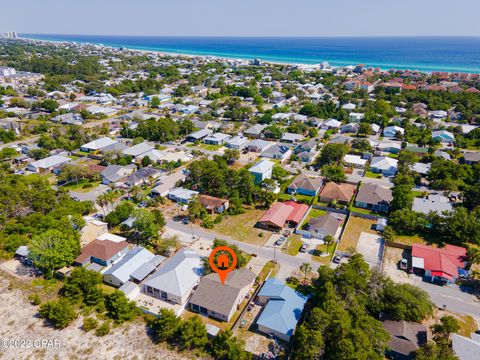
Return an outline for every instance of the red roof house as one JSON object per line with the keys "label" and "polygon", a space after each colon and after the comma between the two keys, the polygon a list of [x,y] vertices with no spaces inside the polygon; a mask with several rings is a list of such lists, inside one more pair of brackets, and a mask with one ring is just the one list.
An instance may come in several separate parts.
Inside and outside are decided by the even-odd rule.
{"label": "red roof house", "polygon": [[436,248],[431,246],[416,244],[412,244],[412,268],[425,269],[425,276],[431,278],[433,280],[437,279],[449,282],[454,282],[459,276],[458,269],[464,269],[465,265],[464,261],[466,254],[466,249],[462,247],[451,245],[447,245],[443,248]]}
{"label": "red roof house", "polygon": [[297,203],[293,201],[283,202],[278,202],[274,203],[265,213],[262,217],[257,223],[258,227],[264,228],[268,230],[279,231],[288,223],[293,226],[297,226],[306,214],[308,210],[308,206],[304,204]]}

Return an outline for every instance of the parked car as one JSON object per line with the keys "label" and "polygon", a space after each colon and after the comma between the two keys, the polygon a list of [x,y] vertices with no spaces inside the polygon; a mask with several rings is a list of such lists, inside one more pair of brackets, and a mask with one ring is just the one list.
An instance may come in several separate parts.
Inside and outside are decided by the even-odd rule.
{"label": "parked car", "polygon": [[299,251],[303,253],[304,253],[306,252],[308,248],[308,244],[304,243],[301,247]]}
{"label": "parked car", "polygon": [[186,217],[182,219],[182,223],[186,225],[190,224],[188,223],[190,222],[188,217]]}
{"label": "parked car", "polygon": [[404,258],[402,258],[399,263],[399,268],[402,270],[406,270],[408,267],[408,260]]}
{"label": "parked car", "polygon": [[333,261],[334,263],[339,264],[341,262],[342,256],[340,255],[335,255],[333,259]]}
{"label": "parked car", "polygon": [[275,243],[275,245],[280,246],[286,241],[286,238],[282,236],[282,237],[279,238]]}

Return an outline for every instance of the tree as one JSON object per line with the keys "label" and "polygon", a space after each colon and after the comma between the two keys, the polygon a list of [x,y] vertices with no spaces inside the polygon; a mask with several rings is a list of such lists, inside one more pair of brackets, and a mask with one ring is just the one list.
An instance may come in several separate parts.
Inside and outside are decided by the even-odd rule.
{"label": "tree", "polygon": [[315,163],[316,167],[321,167],[324,165],[328,165],[340,162],[348,151],[348,147],[344,144],[334,144],[330,143],[325,145],[320,155],[317,159]]}
{"label": "tree", "polygon": [[466,257],[466,261],[469,263],[470,267],[474,264],[480,264],[480,250],[476,249],[478,248],[469,247],[467,251]]}
{"label": "tree", "polygon": [[135,231],[135,239],[140,243],[147,243],[150,239],[158,238],[158,233],[161,229],[160,225],[156,222],[155,215],[149,211],[145,209],[135,209],[133,215],[134,221],[131,228]]}
{"label": "tree", "polygon": [[142,167],[146,167],[152,164],[152,160],[148,156],[144,156],[141,161]]}
{"label": "tree", "polygon": [[174,339],[176,336],[181,324],[181,318],[177,317],[173,311],[169,309],[160,309],[159,316],[154,318],[149,324],[154,333],[156,337],[159,341],[165,341]]}
{"label": "tree", "polygon": [[106,308],[108,312],[108,316],[115,320],[116,322],[121,323],[127,321],[133,320],[137,316],[138,312],[135,302],[128,300],[123,292],[116,290],[105,297],[105,302]]}
{"label": "tree", "polygon": [[369,135],[372,131],[371,124],[365,122],[361,122],[363,123],[360,123],[358,131],[358,135],[362,135],[365,136]]}
{"label": "tree", "polygon": [[431,327],[434,340],[438,343],[439,341],[449,343],[451,334],[460,331],[460,326],[458,320],[454,317],[450,315],[446,315],[441,318],[439,323],[435,324]]}
{"label": "tree", "polygon": [[240,158],[240,154],[239,150],[235,149],[226,149],[224,152],[224,154],[222,156],[226,162],[228,164],[232,164]]}
{"label": "tree", "polygon": [[304,279],[306,282],[307,275],[312,269],[310,263],[305,262],[307,263],[303,263],[300,267],[300,271],[304,273]]}
{"label": "tree", "polygon": [[73,233],[73,230],[64,232],[54,229],[45,231],[45,232],[34,237],[31,244],[29,257],[37,267],[46,271],[47,276],[51,276],[54,270],[59,269],[67,265],[71,264],[80,253],[80,245],[78,233]]}
{"label": "tree", "polygon": [[434,342],[430,342],[418,349],[415,353],[415,360],[458,360],[459,358],[454,354],[452,349],[448,345],[442,344],[437,344]]}
{"label": "tree", "polygon": [[160,105],[160,100],[157,96],[154,96],[151,98],[150,105],[153,109],[154,108],[158,108]]}
{"label": "tree", "polygon": [[244,345],[237,338],[233,336],[231,330],[222,330],[213,338],[209,346],[209,352],[214,359],[221,360],[246,360],[252,357],[243,349]]}
{"label": "tree", "polygon": [[90,271],[82,267],[74,269],[69,277],[66,278],[64,285],[61,290],[62,294],[73,302],[78,302],[80,301],[89,306],[97,305],[103,301],[103,293],[100,287],[102,280],[101,274],[93,271]]}
{"label": "tree", "polygon": [[331,235],[329,234],[325,236],[324,240],[323,240],[325,244],[327,247],[327,248],[331,245],[332,245],[334,241],[334,237]]}
{"label": "tree", "polygon": [[41,104],[41,107],[47,111],[51,113],[57,110],[57,109],[59,105],[57,101],[50,99],[46,99],[48,100],[44,100]]}
{"label": "tree", "polygon": [[208,343],[208,339],[206,327],[202,321],[198,316],[194,316],[185,321],[180,325],[179,330],[179,336],[178,338],[180,347],[183,349],[201,349]]}
{"label": "tree", "polygon": [[346,177],[345,172],[343,166],[333,164],[331,165],[325,165],[321,168],[321,172],[322,176],[324,176],[326,181],[329,182],[333,182],[340,183],[346,180]]}
{"label": "tree", "polygon": [[59,299],[50,301],[40,305],[39,314],[40,316],[50,322],[55,328],[62,329],[68,326],[77,316],[77,314],[70,302],[64,298]]}
{"label": "tree", "polygon": [[392,211],[406,209],[408,210],[411,209],[413,202],[413,198],[412,187],[405,185],[395,185],[392,189],[392,197],[393,197],[392,201],[391,206]]}

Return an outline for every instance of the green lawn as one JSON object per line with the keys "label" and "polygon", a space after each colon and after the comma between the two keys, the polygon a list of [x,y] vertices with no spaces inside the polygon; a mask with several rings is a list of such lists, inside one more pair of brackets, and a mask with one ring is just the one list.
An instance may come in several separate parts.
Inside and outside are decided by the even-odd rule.
{"label": "green lawn", "polygon": [[295,256],[298,254],[300,247],[304,244],[300,235],[292,235],[289,240],[287,248],[282,251],[286,252],[288,255]]}
{"label": "green lawn", "polygon": [[352,206],[351,211],[354,212],[365,214],[373,215],[384,216],[388,216],[385,214],[379,213],[372,210],[370,210],[362,208],[357,207],[353,207]]}
{"label": "green lawn", "polygon": [[413,196],[419,198],[425,197],[424,196],[425,192],[421,191],[412,191]]}
{"label": "green lawn", "polygon": [[382,178],[382,175],[377,173],[375,173],[369,170],[368,170],[365,172],[365,176],[371,178]]}
{"label": "green lawn", "polygon": [[[315,250],[313,256],[312,254],[312,259],[315,261],[325,265],[329,264],[333,255],[335,248],[336,243],[335,242],[333,243],[327,247],[327,245],[318,245]],[[323,252],[328,252],[330,256],[320,256],[320,253],[325,253]]]}
{"label": "green lawn", "polygon": [[266,263],[259,274],[258,277],[260,280],[260,281],[264,281],[266,277],[270,271],[271,269],[270,277],[274,277],[275,276],[278,269],[278,265],[277,265],[271,261],[270,261]]}
{"label": "green lawn", "polygon": [[221,223],[215,225],[213,229],[215,231],[232,237],[237,240],[261,246],[263,246],[271,233],[268,231],[254,227],[257,222],[265,212],[265,209],[246,209],[245,213],[237,215],[225,215]]}
{"label": "green lawn", "polygon": [[74,191],[81,192],[88,192],[94,189],[99,186],[101,182],[99,181],[94,181],[92,182],[86,179],[82,179],[78,181],[79,182],[74,181],[62,186],[63,188]]}

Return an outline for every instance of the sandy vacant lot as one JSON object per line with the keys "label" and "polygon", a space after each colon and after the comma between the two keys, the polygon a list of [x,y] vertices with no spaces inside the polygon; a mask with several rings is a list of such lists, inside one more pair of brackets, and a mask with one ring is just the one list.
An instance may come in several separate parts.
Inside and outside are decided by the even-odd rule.
{"label": "sandy vacant lot", "polygon": [[153,343],[146,333],[146,328],[144,322],[140,320],[135,323],[128,324],[114,329],[106,337],[98,337],[91,333],[86,333],[81,329],[82,317],[77,318],[74,323],[62,330],[56,330],[45,326],[42,319],[36,318],[37,308],[30,304],[24,291],[18,289],[21,285],[31,281],[12,276],[0,270],[0,340],[27,340],[44,339],[58,341],[54,348],[29,348],[13,349],[0,347],[0,359],[115,359],[184,359],[188,358]]}

